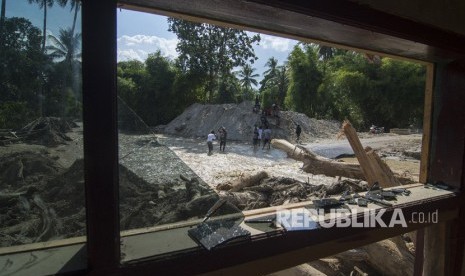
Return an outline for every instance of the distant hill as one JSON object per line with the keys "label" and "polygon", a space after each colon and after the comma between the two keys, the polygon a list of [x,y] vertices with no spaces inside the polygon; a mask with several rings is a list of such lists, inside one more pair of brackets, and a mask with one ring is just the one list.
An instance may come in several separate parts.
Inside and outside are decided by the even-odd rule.
{"label": "distant hill", "polygon": [[[186,137],[205,137],[213,129],[216,133],[219,128],[224,126],[228,132],[228,139],[239,141],[251,141],[253,136],[253,129],[255,125],[260,125],[261,121],[261,115],[252,112],[253,102],[246,101],[239,104],[194,104],[189,107],[180,115],[164,127],[164,133]],[[340,123],[336,121],[324,120],[319,120],[307,117],[305,114],[289,111],[280,111],[280,122],[277,126],[276,118],[267,115],[267,119],[272,130],[272,137],[277,138],[291,140],[295,140],[295,132],[296,124],[300,124],[302,128],[301,140],[309,142],[316,138],[334,138],[339,131]]]}

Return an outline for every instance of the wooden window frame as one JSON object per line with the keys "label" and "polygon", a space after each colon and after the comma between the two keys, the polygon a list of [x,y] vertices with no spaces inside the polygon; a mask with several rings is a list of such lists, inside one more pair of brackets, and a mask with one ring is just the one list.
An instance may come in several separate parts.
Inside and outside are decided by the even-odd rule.
{"label": "wooden window frame", "polygon": [[[200,1],[170,0],[82,0],[83,113],[84,131],[84,157],[87,227],[87,268],[75,273],[146,275],[155,273],[192,274],[220,271],[224,273],[255,272],[265,273],[336,253],[421,228],[426,226],[409,224],[408,228],[332,229],[328,231],[317,231],[310,236],[303,231],[231,245],[212,252],[195,251],[162,259],[151,259],[124,265],[120,261],[120,249],[117,122],[116,93],[116,15],[117,6],[136,10],[210,22],[294,38],[338,46],[422,61],[427,65],[427,80],[423,147],[427,149],[422,157],[421,178],[422,182],[438,180],[446,173],[431,173],[428,168],[438,164],[436,156],[442,152],[443,145],[437,141],[440,134],[437,126],[441,121],[443,112],[432,108],[446,96],[432,94],[441,85],[434,81],[452,74],[447,70],[449,62],[465,58],[465,37],[374,10],[348,1],[327,0],[313,1],[278,1],[274,0],[224,1],[204,0]],[[306,16],[309,22],[321,23],[323,27],[334,24],[364,38],[368,32],[377,39],[371,44],[366,42],[359,44],[346,38],[340,38],[341,32],[330,28],[336,38],[328,39],[328,35],[306,34],[305,28],[283,28],[273,23],[269,19],[282,12]],[[441,198],[401,207],[406,215],[419,210],[425,211],[439,210],[444,222],[454,224],[456,237],[463,227],[463,223],[455,223],[456,217],[462,217],[463,198],[461,194],[453,197]],[[463,255],[463,238],[450,250],[454,272],[462,268],[459,260]],[[262,8],[273,13],[249,20],[237,14],[242,9],[249,17],[251,11],[248,7]],[[462,170],[464,157],[462,148],[462,163],[450,164],[461,171],[449,176],[457,178],[456,187],[461,189],[464,180]]]}

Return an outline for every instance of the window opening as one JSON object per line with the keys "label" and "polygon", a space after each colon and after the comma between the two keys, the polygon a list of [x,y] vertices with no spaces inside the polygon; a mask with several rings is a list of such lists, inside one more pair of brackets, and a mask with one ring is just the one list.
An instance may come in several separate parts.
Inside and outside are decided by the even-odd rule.
{"label": "window opening", "polygon": [[44,6],[41,1],[6,1],[4,12],[1,16],[0,37],[0,179],[0,247],[8,247],[85,236],[86,226],[83,172],[83,148],[81,110],[81,39],[80,1],[48,1]]}
{"label": "window opening", "polygon": [[[371,188],[363,179],[363,171],[358,167],[358,175],[347,175],[348,166],[337,172],[331,167],[318,171],[297,157],[289,158],[285,149],[310,151],[313,160],[343,164],[358,163],[347,140],[336,140],[343,119],[348,119],[357,130],[363,145],[373,147],[394,172],[399,185],[418,182],[421,155],[422,131],[426,65],[365,53],[206,24],[121,10],[118,23],[118,115],[119,121],[121,225],[123,231],[123,261],[133,261],[139,253],[132,244],[141,243],[136,234],[159,230],[158,241],[151,244],[161,254],[197,247],[200,239],[213,234],[211,224],[201,231],[193,226],[207,226],[201,222],[210,207],[224,199],[232,212],[254,214],[251,210],[276,206],[288,206],[320,199],[345,193],[354,201],[353,194]],[[284,231],[281,226],[269,222],[274,220],[267,215],[245,219],[245,225],[271,233]],[[384,193],[373,192],[365,197],[366,203],[389,207],[394,204],[386,201],[400,195],[407,196],[408,191]],[[130,25],[151,22],[146,29],[131,30]],[[209,135],[213,140],[213,150],[208,147]],[[167,239],[168,232],[176,238]],[[129,182],[137,177],[139,183]],[[244,229],[234,228],[239,234]],[[214,246],[202,244],[209,249]]]}

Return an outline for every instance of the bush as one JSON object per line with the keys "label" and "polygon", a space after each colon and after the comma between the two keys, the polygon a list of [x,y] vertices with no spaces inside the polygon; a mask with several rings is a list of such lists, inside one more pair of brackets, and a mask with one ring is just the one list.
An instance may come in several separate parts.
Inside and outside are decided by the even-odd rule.
{"label": "bush", "polygon": [[22,127],[34,119],[36,115],[29,107],[26,102],[13,102],[5,102],[0,105],[0,128],[11,129],[18,129]]}

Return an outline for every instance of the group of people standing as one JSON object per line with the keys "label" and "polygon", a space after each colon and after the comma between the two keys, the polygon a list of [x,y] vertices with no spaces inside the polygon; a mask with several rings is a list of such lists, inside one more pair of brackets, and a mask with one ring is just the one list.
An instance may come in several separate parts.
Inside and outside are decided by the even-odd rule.
{"label": "group of people standing", "polygon": [[271,135],[271,130],[267,124],[266,123],[264,127],[260,126],[255,126],[253,132],[253,144],[254,150],[255,150],[262,145],[262,149],[264,149],[267,145],[269,150],[270,149]]}
{"label": "group of people standing", "polygon": [[[226,127],[222,127],[218,129],[218,133],[220,144],[220,151],[224,152],[225,150],[227,136],[227,132],[225,128]],[[217,139],[217,135],[216,135],[214,130],[213,130],[208,134],[207,139],[208,151],[208,155],[211,155],[213,150],[213,140],[215,140]]]}
{"label": "group of people standing", "polygon": [[[263,150],[266,146],[269,150],[270,148],[271,139],[272,133],[267,118],[267,114],[265,110],[263,110],[262,115],[260,119],[260,125],[255,125],[253,131],[253,145],[254,151],[261,146]],[[218,129],[218,137],[213,129],[207,136],[208,155],[211,155],[213,150],[213,140],[219,139],[220,143],[220,152],[225,152],[225,149],[227,137],[227,132],[224,126]],[[280,117],[278,104],[273,104],[272,113],[271,115],[275,117],[277,121],[276,125],[279,125],[279,117]],[[302,130],[301,126],[297,123],[295,132],[296,136],[296,142],[300,144],[300,137]],[[260,109],[260,103],[258,97],[256,97],[253,112],[257,114]]]}

